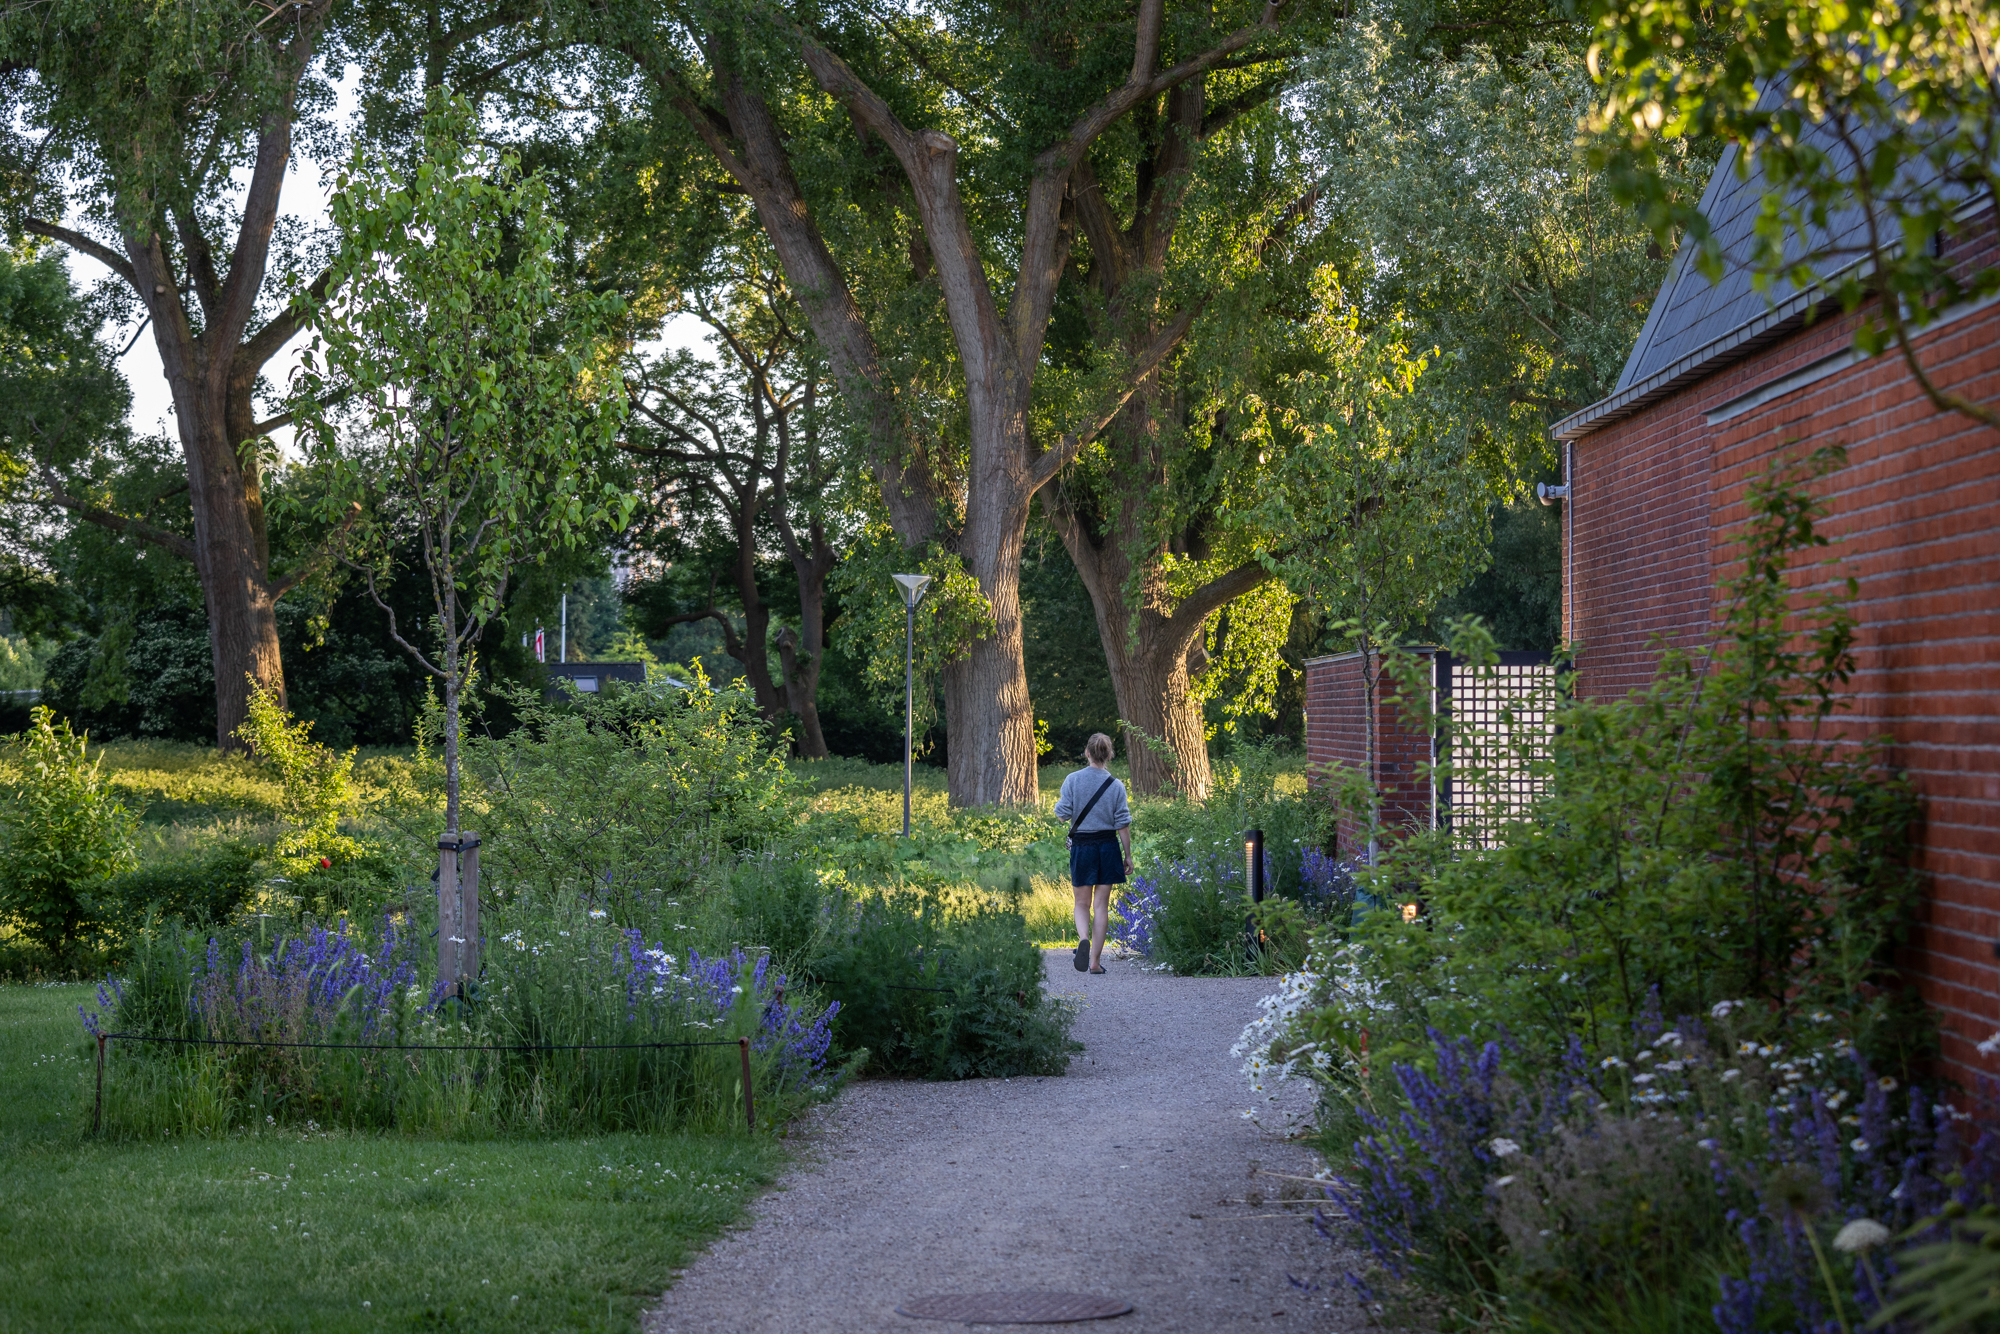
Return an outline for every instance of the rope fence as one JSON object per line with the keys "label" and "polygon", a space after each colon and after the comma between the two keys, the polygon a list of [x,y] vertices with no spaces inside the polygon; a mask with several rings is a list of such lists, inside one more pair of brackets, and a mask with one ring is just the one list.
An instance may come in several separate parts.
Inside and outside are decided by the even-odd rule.
{"label": "rope fence", "polygon": [[531,1052],[676,1049],[735,1046],[739,1049],[747,1128],[755,1132],[754,1096],[751,1072],[749,1038],[689,1041],[594,1044],[413,1044],[290,1042],[271,1040],[231,1040],[173,1037],[114,1032],[96,1034],[96,1085],[92,1133],[101,1133],[104,1070],[107,1044],[112,1041],[217,1047],[389,1051],[452,1051]]}

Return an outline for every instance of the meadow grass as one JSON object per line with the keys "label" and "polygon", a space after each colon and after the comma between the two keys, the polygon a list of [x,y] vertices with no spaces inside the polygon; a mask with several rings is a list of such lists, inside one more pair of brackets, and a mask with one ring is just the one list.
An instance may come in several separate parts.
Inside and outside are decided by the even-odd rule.
{"label": "meadow grass", "polygon": [[92,1065],[75,1010],[92,992],[84,986],[4,986],[0,992],[0,1252],[7,1260],[0,1288],[0,1331],[183,1330],[633,1330],[644,1307],[694,1251],[735,1218],[782,1161],[778,1145],[741,1136],[603,1135],[571,1139],[442,1140],[373,1135],[272,1132],[160,1143],[99,1143],[88,1137]]}

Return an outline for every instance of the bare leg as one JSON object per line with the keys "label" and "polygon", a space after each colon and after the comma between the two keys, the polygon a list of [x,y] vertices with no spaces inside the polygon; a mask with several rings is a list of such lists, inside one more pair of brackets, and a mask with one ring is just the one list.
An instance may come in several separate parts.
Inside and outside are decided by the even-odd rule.
{"label": "bare leg", "polygon": [[[1108,904],[1112,886],[1099,885],[1093,887],[1095,918],[1090,938],[1091,944],[1090,960],[1093,967],[1099,965],[1104,944],[1108,922]],[[1083,892],[1079,890],[1079,899]]]}
{"label": "bare leg", "polygon": [[1085,941],[1091,939],[1091,902],[1092,886],[1074,886],[1075,916],[1079,941]]}

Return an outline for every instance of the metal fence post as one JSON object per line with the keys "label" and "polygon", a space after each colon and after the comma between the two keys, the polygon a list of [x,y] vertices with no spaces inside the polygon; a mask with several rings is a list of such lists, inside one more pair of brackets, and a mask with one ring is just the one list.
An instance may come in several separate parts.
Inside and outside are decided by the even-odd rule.
{"label": "metal fence post", "polygon": [[96,1036],[96,1092],[93,1116],[93,1135],[101,1132],[104,1068],[107,1036],[99,1032]]}
{"label": "metal fence post", "polygon": [[754,1093],[752,1083],[748,1037],[740,1037],[738,1041],[741,1066],[741,1074],[746,1116],[746,1123],[749,1130],[754,1133],[755,1127]]}

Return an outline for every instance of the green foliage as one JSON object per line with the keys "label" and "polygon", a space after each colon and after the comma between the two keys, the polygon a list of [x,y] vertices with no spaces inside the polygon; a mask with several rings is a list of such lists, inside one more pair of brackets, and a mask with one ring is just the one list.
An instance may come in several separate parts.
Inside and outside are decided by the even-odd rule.
{"label": "green foliage", "polygon": [[[723,957],[696,969],[691,956],[637,953],[626,933],[572,895],[493,905],[480,981],[469,1001],[438,1001],[424,918],[326,930],[295,921],[266,930],[189,931],[169,922],[144,933],[94,1021],[108,1031],[244,1043],[207,1049],[133,1043],[121,1047],[107,1072],[106,1129],[118,1138],[221,1137],[241,1127],[274,1124],[469,1137],[511,1133],[569,1135],[610,1131],[739,1130],[745,1125],[737,1036],[754,1036],[782,1004],[785,1029],[751,1054],[761,1124],[781,1123],[832,1086],[807,1037],[825,1006],[807,989],[793,987],[781,1003],[752,959]],[[347,990],[320,994],[328,976],[343,976]]]}
{"label": "green foliage", "polygon": [[[1211,794],[1201,803],[1181,799],[1148,801],[1135,815],[1133,883],[1122,893],[1120,911],[1131,914],[1142,881],[1159,899],[1150,916],[1150,957],[1181,975],[1277,973],[1302,961],[1307,928],[1316,923],[1320,905],[1305,906],[1301,866],[1307,851],[1323,849],[1331,832],[1325,803],[1298,790],[1299,774],[1282,760],[1276,745],[1241,744],[1217,764]],[[1258,921],[1271,948],[1251,950],[1248,923],[1257,913],[1246,894],[1244,835],[1249,829],[1263,830],[1268,897]]]}
{"label": "green foliage", "polygon": [[1247,924],[1252,907],[1245,892],[1240,873],[1231,878],[1232,865],[1226,858],[1190,859],[1188,874],[1178,875],[1166,870],[1148,878],[1160,886],[1161,907],[1153,916],[1150,957],[1181,975],[1244,975],[1261,971],[1250,947]]}
{"label": "green foliage", "polygon": [[1529,495],[1494,507],[1490,515],[1492,564],[1459,590],[1440,600],[1420,637],[1427,642],[1443,642],[1449,622],[1476,616],[1490,629],[1497,645],[1504,650],[1554,654],[1562,637],[1562,523],[1560,506],[1542,504]]}
{"label": "green foliage", "polygon": [[[314,510],[325,523],[349,526],[349,556],[375,591],[406,532],[418,533],[431,586],[437,649],[428,655],[391,619],[391,634],[444,685],[446,829],[458,828],[459,696],[469,673],[468,648],[501,609],[514,570],[625,524],[633,500],[598,474],[625,414],[625,393],[609,340],[623,307],[616,295],[566,294],[558,285],[557,256],[562,234],[541,179],[522,175],[517,158],[478,147],[470,105],[441,91],[427,105],[422,157],[407,177],[383,155],[360,148],[340,175],[331,211],[342,236],[329,298],[315,305],[316,335],[304,353],[293,401],[311,467],[323,484]],[[330,404],[350,394],[361,419],[348,440],[335,427]]]}
{"label": "green foliage", "polygon": [[42,687],[47,663],[58,647],[55,642],[35,636],[0,634],[0,691],[38,690]]}
{"label": "green foliage", "polygon": [[353,766],[356,752],[351,749],[342,754],[311,740],[312,723],[293,720],[272,691],[252,681],[247,720],[238,733],[250,746],[256,759],[277,775],[283,796],[282,814],[287,827],[274,850],[280,868],[287,876],[299,876],[331,866],[334,857],[349,859],[359,850],[352,840],[339,833],[339,822],[354,800]]}
{"label": "green foliage", "polygon": [[936,887],[850,890],[836,874],[825,885],[812,869],[769,861],[745,867],[733,879],[729,902],[741,930],[768,947],[792,976],[808,980],[829,999],[841,1004],[835,1032],[844,1051],[867,1054],[868,1069],[876,1073],[937,1079],[1061,1074],[1078,1045],[1068,1038],[1073,1012],[1045,993],[1041,951],[1029,940],[1018,909],[988,898],[956,899]]}
{"label": "green foliage", "polygon": [[785,747],[764,722],[748,689],[714,686],[696,664],[685,691],[656,680],[639,690],[618,686],[552,703],[523,694],[516,697],[521,726],[501,737],[475,739],[467,751],[485,810],[486,858],[494,883],[503,893],[574,893],[632,916],[663,895],[673,897],[692,887],[715,859],[729,859],[788,828],[797,816],[797,785],[783,761]]}
{"label": "green foliage", "polygon": [[1394,627],[1421,624],[1438,600],[1464,583],[1485,556],[1487,511],[1501,479],[1482,466],[1464,420],[1453,417],[1450,404],[1425,392],[1426,363],[1391,338],[1364,335],[1359,317],[1330,269],[1320,273],[1313,324],[1315,337],[1329,349],[1332,371],[1299,376],[1292,401],[1276,405],[1265,426],[1272,451],[1283,451],[1277,477],[1260,507],[1265,528],[1286,535],[1286,544],[1266,557],[1268,565],[1333,618],[1352,618],[1369,627],[1386,620]]}
{"label": "green foliage", "polygon": [[263,863],[266,849],[254,843],[228,840],[184,857],[148,862],[109,879],[102,888],[101,899],[115,908],[132,941],[143,942],[151,938],[143,926],[154,917],[175,917],[191,924],[222,924],[245,905],[267,876]]}
{"label": "green foliage", "polygon": [[[1907,1080],[1926,1050],[1915,997],[1900,985],[1892,957],[1911,921],[1917,886],[1904,858],[1916,803],[1908,782],[1888,769],[1884,745],[1838,725],[1853,660],[1852,582],[1839,578],[1801,595],[1796,560],[1826,543],[1812,525],[1819,503],[1780,473],[1751,487],[1741,570],[1726,586],[1726,616],[1717,644],[1703,653],[1668,652],[1651,687],[1616,701],[1545,699],[1528,702],[1554,714],[1553,737],[1534,729],[1456,730],[1449,765],[1455,781],[1478,783],[1492,770],[1519,766],[1544,785],[1541,796],[1497,827],[1485,852],[1451,846],[1449,833],[1399,842],[1372,876],[1381,893],[1422,903],[1420,921],[1373,913],[1356,928],[1353,960],[1370,979],[1369,1000],[1334,1005],[1349,1028],[1369,1027],[1379,1050],[1398,1057],[1425,1048],[1425,1029],[1485,1035],[1504,1030],[1531,1052],[1556,1052],[1573,1032],[1592,1050],[1619,1051],[1648,1007],[1670,1016],[1705,1011],[1719,1001],[1753,998],[1781,1016],[1824,1010],[1875,1065]],[[1458,627],[1452,649],[1472,662],[1492,662],[1491,639],[1477,626]],[[1406,688],[1402,697],[1424,706],[1428,693]],[[1811,473],[1837,461],[1816,455]]]}
{"label": "green foliage", "polygon": [[58,959],[64,959],[106,925],[98,897],[106,880],[133,865],[132,816],[104,782],[100,762],[88,758],[86,738],[73,733],[66,720],[58,725],[47,706],[34,709],[29,730],[10,739],[0,769],[0,908],[31,941]]}
{"label": "green foliage", "polygon": [[[1436,348],[1423,389],[1452,401],[1509,480],[1526,481],[1554,464],[1546,425],[1610,393],[1667,269],[1645,225],[1621,202],[1576,144],[1577,124],[1600,100],[1582,50],[1539,41],[1509,56],[1475,44],[1448,55],[1428,46],[1431,36],[1402,30],[1388,5],[1360,13],[1320,55],[1300,100],[1325,149],[1329,200],[1353,230],[1359,254],[1347,285],[1371,319],[1418,350]],[[1698,197],[1713,157],[1684,139],[1658,159],[1662,188]]]}
{"label": "green foliage", "polygon": [[853,542],[829,583],[845,610],[834,631],[834,642],[848,655],[863,663],[863,674],[883,712],[901,720],[908,620],[899,588],[889,576],[894,573],[928,574],[932,578],[915,613],[914,658],[914,735],[920,739],[936,719],[936,686],[943,667],[968,655],[972,641],[992,632],[992,608],[958,555],[933,546],[917,551],[906,550],[884,522],[867,525]]}
{"label": "green foliage", "polygon": [[[122,436],[131,394],[115,365],[115,352],[98,338],[106,312],[102,302],[81,297],[60,257],[0,250],[0,498],[46,501],[49,477],[88,484],[97,452]],[[30,534],[15,531],[12,514],[0,529],[6,539],[0,549],[0,604],[50,610],[54,590],[40,587],[29,560]]]}
{"label": "green foliage", "polygon": [[204,613],[196,606],[140,604],[108,607],[108,622],[97,635],[75,638],[56,651],[48,665],[44,701],[75,724],[108,741],[123,736],[193,741],[214,738],[215,702],[212,652]]}
{"label": "green foliage", "polygon": [[1873,1325],[1914,1318],[1924,1330],[1945,1334],[1986,1329],[2000,1308],[2000,1211],[1987,1186],[1988,1202],[1969,1217],[1961,1204],[1944,1215],[1925,1218],[1909,1230],[1913,1236],[1927,1234],[1937,1238],[1897,1256],[1902,1269],[1893,1282],[1894,1297]]}

